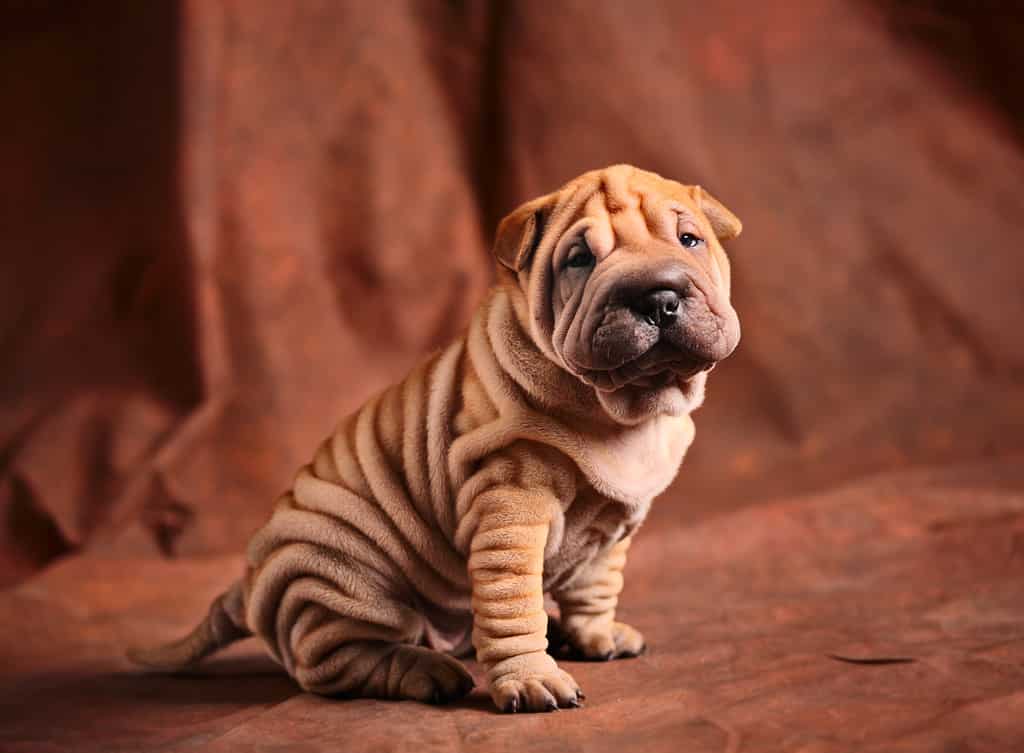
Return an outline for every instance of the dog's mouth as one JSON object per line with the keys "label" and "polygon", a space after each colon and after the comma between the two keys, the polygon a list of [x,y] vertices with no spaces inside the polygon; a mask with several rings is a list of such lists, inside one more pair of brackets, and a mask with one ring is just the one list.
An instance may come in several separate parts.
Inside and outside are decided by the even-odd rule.
{"label": "dog's mouth", "polygon": [[601,391],[610,392],[629,387],[644,390],[660,390],[675,384],[681,387],[700,373],[708,371],[718,362],[730,354],[739,340],[738,321],[734,316],[722,316],[710,309],[701,299],[691,298],[679,306],[679,315],[669,323],[652,321],[625,306],[612,306],[591,321],[590,337],[575,341],[587,344],[570,348],[562,354],[568,368],[584,382]]}
{"label": "dog's mouth", "polygon": [[603,392],[614,392],[629,386],[646,390],[661,390],[674,384],[682,385],[701,373],[712,369],[717,361],[704,359],[681,350],[666,342],[659,342],[637,356],[617,366],[609,368],[590,368],[570,363],[570,368],[582,381]]}
{"label": "dog's mouth", "polygon": [[553,343],[567,369],[589,386],[606,393],[629,389],[632,393],[664,390],[676,385],[686,393],[695,377],[709,370],[733,351],[739,340],[739,321],[727,298],[692,270],[683,269],[674,263],[663,267],[644,268],[595,280],[578,308],[564,316],[553,337]]}

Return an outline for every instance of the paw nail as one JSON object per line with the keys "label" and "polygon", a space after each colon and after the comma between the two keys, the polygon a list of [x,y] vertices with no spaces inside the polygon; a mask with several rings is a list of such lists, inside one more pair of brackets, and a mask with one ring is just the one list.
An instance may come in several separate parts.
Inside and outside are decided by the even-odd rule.
{"label": "paw nail", "polygon": [[557,711],[558,707],[557,703],[553,700],[548,700],[546,703],[546,711],[550,712],[553,711]]}

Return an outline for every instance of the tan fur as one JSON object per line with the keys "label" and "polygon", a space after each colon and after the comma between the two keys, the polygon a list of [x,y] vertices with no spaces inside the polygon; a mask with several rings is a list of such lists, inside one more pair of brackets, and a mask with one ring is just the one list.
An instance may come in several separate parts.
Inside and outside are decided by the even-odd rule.
{"label": "tan fur", "polygon": [[613,619],[630,537],[643,520],[651,502],[672,480],[694,435],[689,412],[703,400],[704,372],[661,402],[620,401],[569,370],[558,349],[550,311],[555,289],[549,262],[561,238],[583,217],[592,223],[590,231],[643,256],[661,220],[654,201],[676,203],[709,238],[708,274],[728,289],[728,264],[715,236],[738,235],[739,221],[707,194],[622,165],[582,176],[557,192],[523,206],[503,221],[494,250],[500,262],[499,281],[477,312],[466,334],[344,420],[304,467],[249,546],[247,572],[236,588],[215,602],[206,621],[180,643],[132,655],[138,662],[160,669],[178,669],[247,634],[254,633],[303,688],[319,693],[442,701],[463,695],[473,681],[456,657],[474,647],[495,703],[503,710],[532,711],[579,704],[579,686],[547,653],[545,591],[560,605],[562,626],[576,652],[591,659],[635,655],[644,648],[640,634]]}

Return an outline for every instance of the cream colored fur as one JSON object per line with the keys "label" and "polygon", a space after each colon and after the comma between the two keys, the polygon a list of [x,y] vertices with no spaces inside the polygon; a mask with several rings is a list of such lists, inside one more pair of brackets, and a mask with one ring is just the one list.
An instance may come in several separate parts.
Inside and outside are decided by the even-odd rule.
{"label": "cream colored fur", "polygon": [[320,447],[250,544],[245,578],[214,603],[207,619],[187,638],[166,647],[132,654],[138,662],[160,669],[180,668],[245,635],[255,634],[302,687],[316,693],[444,701],[466,694],[474,682],[457,658],[474,648],[495,704],[505,711],[534,711],[579,704],[580,688],[547,652],[545,592],[559,604],[562,628],[577,652],[588,659],[635,655],[645,648],[640,633],[614,620],[627,549],[653,498],[671,482],[695,433],[689,413],[702,401],[705,373],[700,373],[667,398],[622,397],[597,388],[567,366],[556,343],[572,335],[556,331],[551,302],[557,292],[550,261],[561,240],[582,217],[613,243],[628,240],[641,255],[653,227],[639,215],[657,200],[682,204],[708,236],[713,255],[709,273],[728,289],[728,264],[716,238],[738,234],[739,222],[703,192],[624,166],[586,174],[557,192],[523,206],[504,221],[498,235],[499,281],[478,310],[466,334],[346,419]]}

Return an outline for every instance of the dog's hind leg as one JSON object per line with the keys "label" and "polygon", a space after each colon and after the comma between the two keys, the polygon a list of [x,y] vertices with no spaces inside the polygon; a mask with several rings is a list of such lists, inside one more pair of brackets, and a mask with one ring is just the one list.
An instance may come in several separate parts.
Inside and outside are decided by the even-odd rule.
{"label": "dog's hind leg", "polygon": [[459,661],[448,655],[425,647],[395,640],[393,629],[341,616],[318,604],[308,603],[290,630],[287,667],[301,687],[316,694],[414,700],[431,703],[444,703],[462,697],[474,687],[473,678]]}
{"label": "dog's hind leg", "polygon": [[[409,586],[400,567],[366,535],[337,516],[299,507],[293,498],[285,498],[269,524],[252,540],[249,553],[251,566],[245,621],[301,687],[317,694],[355,697],[404,698],[441,703],[464,695],[473,687],[473,679],[457,659],[422,646],[427,632],[422,612],[415,608],[415,590]],[[338,492],[337,507],[346,510],[361,503],[360,498]],[[377,536],[394,536],[382,519]],[[317,489],[326,494],[336,488],[325,484]],[[318,502],[314,494],[306,502]],[[375,507],[364,510],[369,517]]]}

